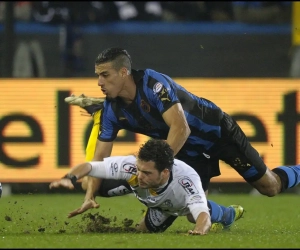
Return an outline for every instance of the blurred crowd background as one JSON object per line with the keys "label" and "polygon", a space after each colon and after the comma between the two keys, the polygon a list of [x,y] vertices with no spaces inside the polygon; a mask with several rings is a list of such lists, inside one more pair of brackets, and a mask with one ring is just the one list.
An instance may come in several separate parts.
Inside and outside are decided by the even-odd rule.
{"label": "blurred crowd background", "polygon": [[[293,12],[293,1],[149,1],[20,1],[10,2],[0,1],[0,29],[3,34],[0,39],[2,63],[0,77],[93,77],[93,61],[103,49],[114,46],[123,47],[129,51],[132,55],[136,68],[152,68],[176,77],[299,77],[300,57],[299,48],[293,46],[291,39]],[[186,66],[184,71],[180,65],[181,58],[189,55],[191,63]],[[193,46],[197,43],[198,48],[204,48],[200,55]],[[244,68],[237,70],[239,66],[244,64]],[[25,65],[24,60],[31,60]]]}
{"label": "blurred crowd background", "polygon": [[[102,23],[114,21],[159,21],[163,22],[184,21],[199,21],[222,22],[232,21],[261,24],[266,23],[278,24],[279,23],[289,23],[291,19],[291,1],[175,1],[103,1],[65,1],[14,1],[14,16],[16,20],[37,22],[55,24],[68,22],[77,23]],[[3,23],[5,10],[5,1],[0,1],[0,19]]]}

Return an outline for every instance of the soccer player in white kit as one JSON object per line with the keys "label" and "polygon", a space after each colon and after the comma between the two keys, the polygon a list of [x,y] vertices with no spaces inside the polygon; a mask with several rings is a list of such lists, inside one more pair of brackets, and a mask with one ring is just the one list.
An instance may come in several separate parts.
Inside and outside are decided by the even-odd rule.
{"label": "soccer player in white kit", "polygon": [[163,232],[171,225],[178,216],[186,216],[189,221],[196,224],[193,230],[189,230],[188,234],[197,234],[202,235],[207,234],[212,225],[221,225],[224,227],[230,227],[232,223],[241,217],[244,211],[241,206],[235,206],[225,207],[218,205],[211,201],[207,201],[199,176],[194,169],[182,161],[174,159],[173,152],[169,145],[164,140],[150,139],[140,149],[137,155],[107,157],[102,161],[93,161],[80,164],[75,167],[63,178],[50,184],[50,188],[63,187],[73,189],[76,181],[86,175],[104,179],[126,180],[129,184],[135,195],[138,200],[148,207],[147,211],[144,217],[137,227],[137,231],[150,232]]}

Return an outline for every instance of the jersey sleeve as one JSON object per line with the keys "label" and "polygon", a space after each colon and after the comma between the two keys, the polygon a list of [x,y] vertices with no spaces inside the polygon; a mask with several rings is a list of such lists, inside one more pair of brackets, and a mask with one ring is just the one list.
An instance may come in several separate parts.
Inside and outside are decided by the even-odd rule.
{"label": "jersey sleeve", "polygon": [[175,104],[180,102],[178,97],[177,96],[176,90],[175,86],[176,84],[171,78],[166,75],[150,70],[146,70],[146,81],[148,82],[147,91],[147,96],[152,105],[156,106],[161,114],[162,114]]}
{"label": "jersey sleeve", "polygon": [[92,167],[90,172],[87,174],[90,176],[106,179],[124,180],[128,181],[133,177],[131,176],[136,176],[137,171],[136,164],[135,166],[136,159],[134,156],[130,155],[131,156],[113,156],[105,158],[104,159],[103,161],[91,161],[90,163]]}
{"label": "jersey sleeve", "polygon": [[181,177],[178,181],[181,187],[181,191],[184,191],[185,194],[187,207],[189,208],[190,212],[193,216],[196,222],[196,220],[201,212],[206,212],[209,216],[209,210],[205,193],[202,187],[202,184],[199,176],[195,174],[193,175],[185,176]]}
{"label": "jersey sleeve", "polygon": [[113,111],[112,112],[111,104],[104,101],[104,106],[102,110],[99,122],[100,122],[99,134],[98,135],[98,140],[105,142],[109,142],[114,141],[117,136],[118,132],[120,129],[119,124],[118,126],[118,121]]}

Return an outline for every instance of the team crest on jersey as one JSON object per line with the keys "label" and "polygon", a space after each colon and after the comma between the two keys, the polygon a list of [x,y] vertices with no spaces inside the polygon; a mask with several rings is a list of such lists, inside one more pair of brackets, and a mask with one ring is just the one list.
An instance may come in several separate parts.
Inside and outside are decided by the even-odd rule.
{"label": "team crest on jersey", "polygon": [[190,178],[185,176],[185,177],[180,178],[178,181],[181,186],[182,186],[187,193],[187,194],[191,195],[198,194],[199,192]]}
{"label": "team crest on jersey", "polygon": [[136,166],[134,164],[130,163],[125,163],[122,168],[122,171],[126,173],[130,173],[131,174],[136,175],[137,171]]}
{"label": "team crest on jersey", "polygon": [[166,207],[170,207],[168,208],[173,207],[173,205],[170,199],[168,199],[162,203],[162,206]]}
{"label": "team crest on jersey", "polygon": [[161,90],[163,86],[162,83],[158,82],[154,84],[153,89],[154,93],[159,93]]}
{"label": "team crest on jersey", "polygon": [[146,102],[143,100],[141,100],[140,106],[144,112],[149,113],[150,111],[150,105]]}

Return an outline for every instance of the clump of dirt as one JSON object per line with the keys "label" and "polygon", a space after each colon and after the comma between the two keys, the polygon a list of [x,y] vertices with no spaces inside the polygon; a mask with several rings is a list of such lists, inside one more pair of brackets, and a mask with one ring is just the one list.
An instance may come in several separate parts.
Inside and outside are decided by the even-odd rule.
{"label": "clump of dirt", "polygon": [[5,218],[6,221],[12,221],[12,218],[11,217],[6,215]]}
{"label": "clump of dirt", "polygon": [[45,228],[41,227],[37,229],[39,230],[37,231],[41,232],[45,232]]}
{"label": "clump of dirt", "polygon": [[133,232],[137,233],[136,229],[133,226],[132,228],[133,220],[125,218],[122,222],[123,226],[121,226],[111,225],[111,222],[115,222],[116,221],[116,217],[112,218],[114,219],[107,218],[101,215],[98,212],[94,214],[88,213],[84,215],[83,214],[82,221],[84,222],[85,226],[82,227],[82,231],[85,232],[109,233],[120,233]]}
{"label": "clump of dirt", "polygon": [[124,226],[124,227],[128,228],[129,227],[133,224],[133,220],[131,219],[125,218],[122,222],[122,223]]}

